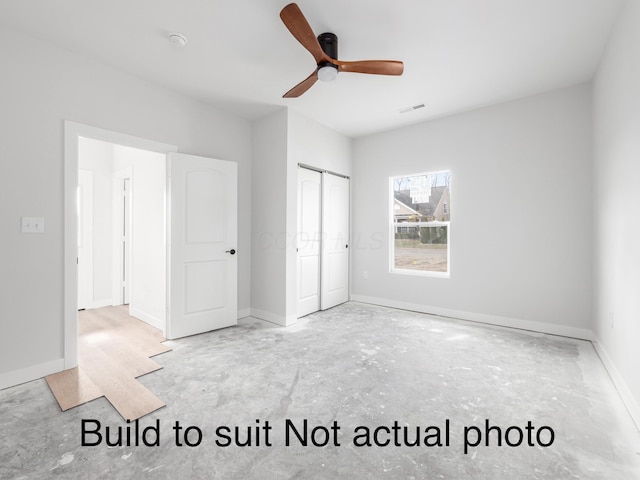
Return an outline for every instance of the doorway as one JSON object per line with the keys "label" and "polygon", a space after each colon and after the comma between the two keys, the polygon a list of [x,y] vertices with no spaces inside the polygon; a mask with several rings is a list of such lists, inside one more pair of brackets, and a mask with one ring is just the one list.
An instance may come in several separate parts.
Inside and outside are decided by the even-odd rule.
{"label": "doorway", "polygon": [[[71,369],[78,365],[78,325],[77,318],[78,296],[78,185],[81,138],[108,143],[115,152],[111,173],[131,167],[133,174],[121,178],[130,178],[129,201],[130,220],[126,220],[126,208],[119,200],[113,210],[122,211],[125,218],[117,221],[130,224],[129,241],[114,241],[113,245],[120,244],[125,253],[104,256],[121,263],[125,280],[124,289],[121,278],[113,282],[109,299],[104,298],[104,293],[97,294],[97,284],[93,284],[93,303],[117,304],[128,294],[130,314],[158,328],[170,339],[201,333],[237,323],[237,209],[237,164],[233,162],[177,153],[177,147],[66,121],[65,127],[64,320],[64,369]],[[149,163],[164,167],[144,171],[118,157],[117,152],[136,150]],[[95,207],[97,184],[94,174],[93,198]],[[126,262],[128,248],[130,257],[128,277]],[[150,200],[162,197],[162,202]],[[144,205],[147,200],[154,205]],[[117,225],[112,231],[119,232]]]}
{"label": "doorway", "polygon": [[[102,191],[100,209],[108,214],[108,221],[103,223],[99,230],[93,225],[92,232],[100,232],[92,240],[94,258],[98,246],[102,254],[98,262],[93,264],[93,279],[99,279],[91,287],[91,301],[86,304],[93,308],[106,305],[118,304],[123,300],[121,283],[118,288],[113,276],[115,258],[113,236],[116,230],[112,224],[117,221],[113,214],[112,191],[115,180],[113,173],[132,167],[122,160],[124,149],[137,149],[157,159],[162,158],[161,164],[165,165],[167,152],[176,152],[178,147],[120,133],[71,122],[65,120],[65,236],[64,259],[65,265],[64,314],[64,368],[69,369],[77,366],[78,356],[78,325],[77,321],[79,274],[78,244],[80,228],[78,213],[78,189],[82,138],[92,140],[110,146],[111,150],[121,150],[108,169],[105,163],[99,163],[99,155],[93,156],[88,163],[96,162],[93,177],[93,208],[95,212],[98,190]],[[164,197],[166,186],[166,174],[164,170],[153,175],[162,182],[162,202],[158,213],[151,218],[141,217],[156,224],[158,215],[162,220],[160,228],[148,229],[148,223],[140,225],[138,230],[160,238],[163,246],[166,238]],[[140,293],[143,298],[148,298],[148,288],[157,289],[160,283],[163,292],[166,288],[166,269],[163,264],[156,267],[163,275],[159,281],[155,271],[147,273],[156,283],[147,284]],[[128,296],[136,289],[132,280],[136,273],[134,264],[128,279]],[[166,309],[164,305],[152,311],[152,317],[162,318]],[[140,318],[149,309],[144,305],[140,312],[130,312]],[[131,238],[128,242],[131,251],[135,249],[135,241]],[[96,269],[109,272],[109,275],[96,275]],[[93,222],[103,215],[93,215]],[[133,225],[133,214],[129,220],[129,225]],[[144,246],[146,241],[142,238],[139,245]],[[131,182],[131,194],[136,186]],[[100,171],[99,179],[95,173],[96,169]],[[156,325],[160,329],[164,330],[164,325]],[[148,323],[151,318],[141,318]],[[130,264],[137,261],[132,257]],[[127,268],[123,262],[123,270]]]}
{"label": "doorway", "polygon": [[[81,213],[78,224],[79,238],[85,240],[78,246],[78,290],[86,295],[83,301],[79,295],[79,309],[93,309],[109,306],[127,305],[129,314],[165,332],[166,310],[166,262],[167,254],[165,238],[166,226],[165,204],[166,190],[166,154],[80,136],[78,143],[79,185],[79,209]],[[82,180],[85,176],[91,184],[85,187]]]}

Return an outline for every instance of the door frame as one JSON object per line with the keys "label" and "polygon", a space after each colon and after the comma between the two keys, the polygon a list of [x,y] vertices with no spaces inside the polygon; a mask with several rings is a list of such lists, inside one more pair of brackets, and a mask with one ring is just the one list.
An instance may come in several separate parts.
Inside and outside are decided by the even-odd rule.
{"label": "door frame", "polygon": [[78,333],[77,310],[78,283],[77,264],[77,194],[79,159],[78,141],[80,137],[88,138],[165,154],[169,152],[177,152],[177,146],[159,142],[65,120],[64,126],[64,261],[63,307],[64,311],[64,370],[78,366]]}

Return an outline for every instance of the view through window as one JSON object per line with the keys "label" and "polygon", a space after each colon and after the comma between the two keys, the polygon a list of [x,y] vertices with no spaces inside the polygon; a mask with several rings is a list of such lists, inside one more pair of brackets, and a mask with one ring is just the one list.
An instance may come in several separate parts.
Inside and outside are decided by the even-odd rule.
{"label": "view through window", "polygon": [[391,271],[399,273],[422,274],[447,277],[449,273],[449,250],[451,199],[450,188],[451,174],[449,170],[439,172],[431,172],[391,178],[392,251]]}

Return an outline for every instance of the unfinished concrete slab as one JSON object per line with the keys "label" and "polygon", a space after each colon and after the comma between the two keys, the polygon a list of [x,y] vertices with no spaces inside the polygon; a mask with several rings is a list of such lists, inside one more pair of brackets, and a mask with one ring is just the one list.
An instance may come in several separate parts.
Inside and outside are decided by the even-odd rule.
{"label": "unfinished concrete slab", "polygon": [[0,478],[27,478],[282,479],[291,478],[488,479],[600,479],[637,480],[640,476],[640,436],[590,342],[469,323],[369,305],[350,303],[302,318],[294,327],[282,328],[249,317],[235,327],[170,342],[174,350],[163,355],[163,369],[139,380],[166,401],[166,407],[140,419],[138,423],[125,423],[103,397],[62,413],[43,380],[0,391]]}

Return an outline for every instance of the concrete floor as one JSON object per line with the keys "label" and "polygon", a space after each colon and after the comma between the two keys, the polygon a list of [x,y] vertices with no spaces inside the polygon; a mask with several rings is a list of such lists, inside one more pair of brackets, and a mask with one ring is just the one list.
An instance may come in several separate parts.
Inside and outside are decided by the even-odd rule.
{"label": "concrete floor", "polygon": [[[134,479],[337,479],[581,479],[636,480],[640,478],[640,436],[590,343],[469,323],[355,303],[350,303],[301,319],[295,327],[282,328],[249,318],[236,327],[170,342],[174,350],[156,358],[165,368],[140,379],[168,405],[139,421],[138,430],[146,429],[146,443],[156,443],[154,428],[159,425],[159,446],[135,445],[135,425],[127,425],[103,397],[62,414],[43,379],[0,391],[0,478]],[[130,429],[130,446],[82,445],[82,420],[98,420],[103,438],[109,425],[111,443],[118,443],[117,428]],[[377,428],[379,446],[355,446],[354,442],[364,443],[367,428],[372,437]],[[499,431],[492,429],[486,447],[486,424],[501,428],[502,446],[497,445]],[[403,446],[405,426],[408,444],[416,441],[416,427],[420,432],[420,446]],[[234,427],[239,426],[238,443],[246,443],[251,431],[251,446],[235,446]],[[302,446],[293,429],[304,439],[305,419],[307,423],[307,446]],[[177,447],[174,426],[178,421],[181,428]],[[85,434],[88,443],[99,440],[95,433]],[[481,434],[483,442],[464,451],[465,443],[474,445]],[[86,431],[95,430],[96,423],[86,422]],[[521,446],[507,446],[519,443],[519,431],[525,434]],[[288,424],[290,445],[285,447]],[[448,447],[446,435],[447,419],[449,423]],[[395,446],[394,430],[401,446]]]}

